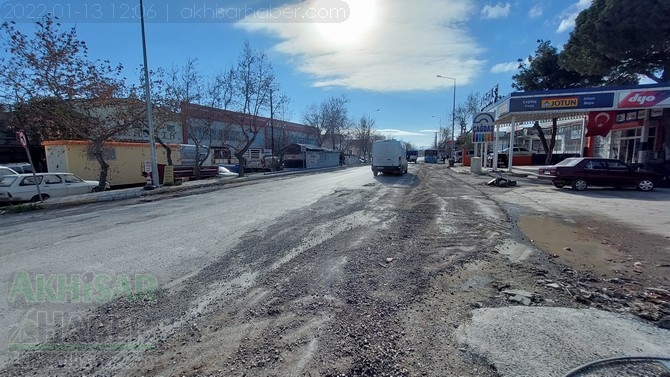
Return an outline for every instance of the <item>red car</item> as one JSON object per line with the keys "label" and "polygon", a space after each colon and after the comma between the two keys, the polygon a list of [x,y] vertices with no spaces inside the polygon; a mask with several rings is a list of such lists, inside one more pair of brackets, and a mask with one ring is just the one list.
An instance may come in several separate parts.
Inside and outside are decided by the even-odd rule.
{"label": "red car", "polygon": [[650,191],[663,180],[662,176],[652,172],[634,169],[620,160],[594,157],[576,157],[565,159],[556,165],[538,168],[538,177],[550,178],[555,187],[560,188],[570,184],[574,190],[581,191],[590,186],[601,186],[618,188],[633,187],[643,191]]}

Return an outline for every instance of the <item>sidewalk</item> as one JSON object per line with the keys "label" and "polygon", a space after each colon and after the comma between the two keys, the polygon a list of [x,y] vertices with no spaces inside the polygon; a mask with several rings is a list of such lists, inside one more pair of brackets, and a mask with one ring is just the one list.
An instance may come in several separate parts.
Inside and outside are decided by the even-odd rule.
{"label": "sidewalk", "polygon": [[[503,168],[497,169],[505,175],[511,175],[515,177],[523,178],[527,178],[532,180],[536,180],[542,183],[549,183],[551,181],[539,178],[537,171],[539,166],[512,166],[512,172],[510,173],[509,169]],[[476,174],[472,172],[471,166],[464,166],[461,164],[456,164],[455,166],[450,168],[451,169],[458,172],[462,174]],[[488,171],[492,169],[488,167],[482,169],[480,175],[488,177]]]}
{"label": "sidewalk", "polygon": [[52,209],[79,205],[145,197],[149,197],[166,194],[175,194],[189,191],[207,189],[215,190],[225,185],[236,184],[259,180],[272,176],[302,174],[331,169],[339,169],[342,167],[333,167],[335,168],[313,169],[287,169],[276,172],[254,173],[248,173],[243,177],[218,177],[207,179],[188,181],[176,186],[162,186],[158,188],[147,190],[142,187],[134,187],[123,189],[114,189],[102,192],[90,193],[78,195],[73,195],[56,198],[51,198],[41,203],[35,203],[42,209]]}

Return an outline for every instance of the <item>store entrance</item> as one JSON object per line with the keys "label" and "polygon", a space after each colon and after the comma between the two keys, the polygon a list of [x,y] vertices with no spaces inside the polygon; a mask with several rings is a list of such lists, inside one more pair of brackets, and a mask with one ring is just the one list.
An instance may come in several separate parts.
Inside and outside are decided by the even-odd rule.
{"label": "store entrance", "polygon": [[627,163],[637,163],[637,158],[638,142],[637,138],[629,138],[620,140],[620,155],[619,159]]}
{"label": "store entrance", "polygon": [[622,161],[629,164],[636,163],[638,162],[638,158],[641,138],[641,131],[640,127],[635,129],[630,129],[617,131],[613,132],[612,143],[613,145],[611,157]]}

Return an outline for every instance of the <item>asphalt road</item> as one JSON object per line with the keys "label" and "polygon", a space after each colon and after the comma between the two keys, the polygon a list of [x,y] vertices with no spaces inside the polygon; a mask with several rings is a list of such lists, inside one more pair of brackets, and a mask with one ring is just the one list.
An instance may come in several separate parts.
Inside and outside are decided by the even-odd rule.
{"label": "asphalt road", "polygon": [[[9,360],[8,348],[25,322],[26,315],[67,313],[66,317],[78,318],[86,311],[106,301],[108,297],[85,297],[74,302],[62,303],[38,292],[38,278],[57,279],[58,274],[70,279],[85,279],[100,275],[104,287],[114,289],[117,279],[128,276],[132,286],[134,276],[142,276],[162,287],[172,287],[222,257],[248,234],[260,233],[278,218],[292,211],[298,211],[339,190],[359,189],[375,181],[367,166],[331,173],[313,174],[265,179],[261,184],[232,185],[228,188],[195,195],[159,200],[155,197],[145,197],[128,202],[98,203],[0,217],[0,234],[3,240],[0,252],[0,286],[4,287],[0,306],[0,366]],[[37,294],[25,302],[21,299],[27,289]],[[393,177],[379,177],[383,181]]]}

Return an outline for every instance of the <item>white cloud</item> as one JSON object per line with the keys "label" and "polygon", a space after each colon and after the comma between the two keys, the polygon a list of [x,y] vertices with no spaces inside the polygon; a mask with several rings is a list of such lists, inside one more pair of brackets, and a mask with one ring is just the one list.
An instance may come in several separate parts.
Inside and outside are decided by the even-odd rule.
{"label": "white cloud", "polygon": [[433,130],[407,131],[398,129],[383,129],[375,131],[379,134],[387,137],[405,141],[411,143],[414,148],[422,149],[423,148],[428,148],[432,146],[434,142],[434,138],[435,132],[439,132],[437,129]]}
{"label": "white cloud", "polygon": [[575,21],[577,17],[581,11],[590,7],[592,3],[592,0],[578,0],[576,3],[571,5],[564,13],[560,18],[560,22],[556,32],[560,33],[572,30],[575,26]]}
{"label": "white cloud", "polygon": [[513,72],[517,71],[519,66],[519,62],[509,62],[507,63],[502,63],[496,64],[491,68],[490,72],[493,73],[502,73]]}
{"label": "white cloud", "polygon": [[511,11],[511,7],[510,3],[505,3],[504,5],[501,3],[499,3],[494,6],[487,5],[482,9],[481,14],[483,18],[487,19],[491,19],[507,17]]}
{"label": "white cloud", "polygon": [[[332,86],[375,91],[402,91],[438,89],[449,85],[449,81],[436,79],[436,74],[454,77],[460,85],[465,85],[477,77],[485,62],[479,58],[483,51],[469,32],[465,21],[476,12],[470,0],[425,0],[418,4],[400,0],[350,0],[350,17],[343,23],[311,23],[279,21],[263,22],[249,19],[236,25],[252,32],[263,32],[280,40],[273,48],[281,54],[286,55],[297,70],[313,76],[313,86],[324,87]],[[304,6],[303,2],[279,7],[286,9]]]}
{"label": "white cloud", "polygon": [[542,16],[543,14],[543,9],[540,4],[536,4],[529,10],[528,15],[531,18],[537,18]]}
{"label": "white cloud", "polygon": [[424,133],[427,132],[435,132],[437,131],[432,131],[422,130],[421,132],[411,131],[407,131],[395,129],[383,129],[376,131],[383,135],[386,135],[394,137],[398,137],[419,136],[425,136]]}

